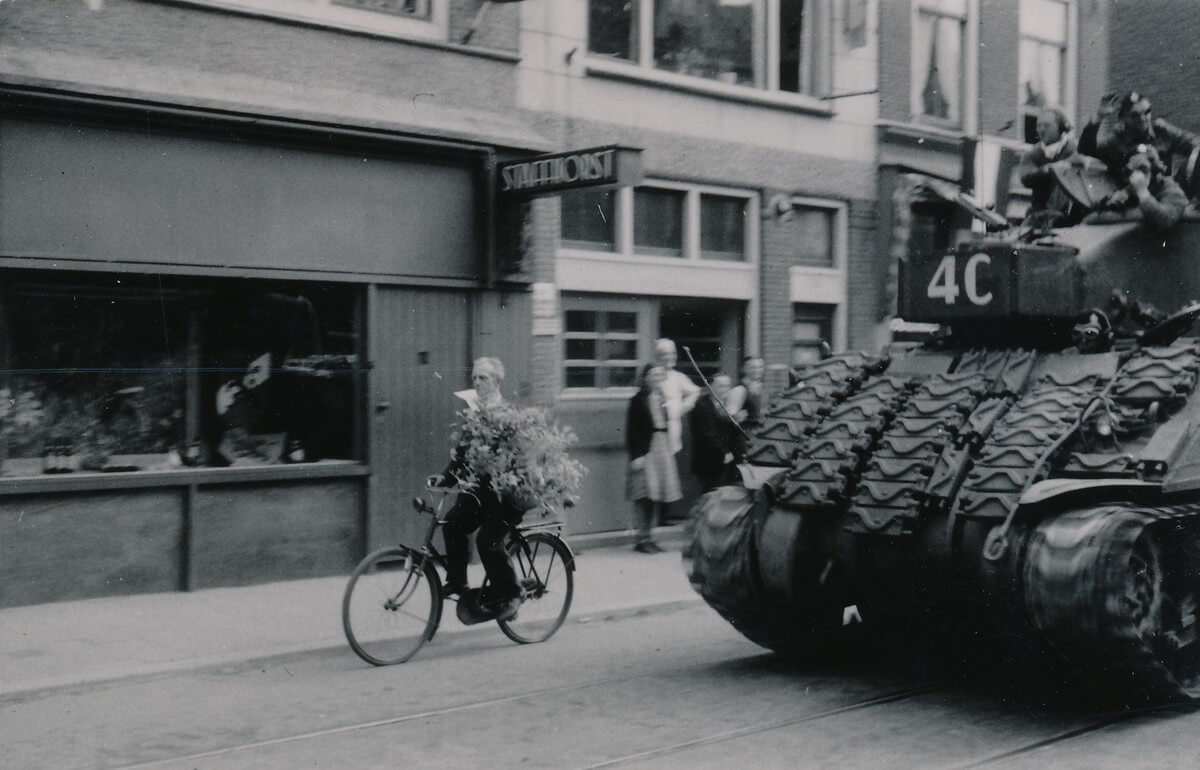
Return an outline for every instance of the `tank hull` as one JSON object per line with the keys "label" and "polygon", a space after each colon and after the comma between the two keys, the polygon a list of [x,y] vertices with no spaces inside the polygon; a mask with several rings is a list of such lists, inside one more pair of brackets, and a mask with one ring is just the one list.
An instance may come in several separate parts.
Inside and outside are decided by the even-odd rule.
{"label": "tank hull", "polygon": [[1185,338],[1164,346],[1087,354],[1019,349],[920,350],[887,361],[856,353],[831,357],[802,372],[799,384],[778,397],[750,445],[746,484],[713,492],[699,500],[687,567],[692,584],[705,600],[751,640],[777,651],[811,650],[837,639],[847,621],[883,628],[935,616],[931,630],[965,624],[995,629],[1047,647],[1091,681],[1153,703],[1200,695],[1200,645],[1195,637],[1200,577],[1200,455],[1192,426],[1200,424],[1200,399],[1194,395],[1200,364],[1200,342]]}

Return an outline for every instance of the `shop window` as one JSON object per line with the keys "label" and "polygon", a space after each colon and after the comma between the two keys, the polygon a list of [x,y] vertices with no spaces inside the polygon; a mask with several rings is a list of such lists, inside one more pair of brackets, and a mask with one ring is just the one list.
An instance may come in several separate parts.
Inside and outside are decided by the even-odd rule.
{"label": "shop window", "polygon": [[564,338],[564,368],[566,388],[623,388],[636,386],[640,344],[639,312],[629,310],[569,309],[565,311]]}
{"label": "shop window", "polygon": [[819,95],[818,75],[826,72],[828,0],[589,0],[589,52],[621,59],[649,68],[732,84],[766,89]]}
{"label": "shop window", "polygon": [[15,404],[36,406],[36,419],[8,424],[6,474],[163,470],[185,466],[251,465],[355,459],[355,396],[358,373],[357,296],[352,288],[240,283],[182,282],[143,276],[54,278],[18,273],[5,281],[1,302],[4,316],[7,386]]}
{"label": "shop window", "polygon": [[831,344],[833,308],[821,305],[795,304],[793,309],[791,368],[800,368],[821,359],[825,352],[825,346]]}
{"label": "shop window", "polygon": [[447,32],[448,6],[449,0],[306,0],[302,3],[291,0],[192,0],[193,3],[211,5],[226,11],[243,11],[257,15],[267,15],[280,18],[401,37],[445,38]]}
{"label": "shop window", "polygon": [[797,266],[816,267],[832,267],[836,265],[835,241],[835,228],[837,211],[833,209],[801,205],[793,205],[792,209],[782,220],[780,225],[786,232],[786,239],[792,252],[792,264]]}
{"label": "shop window", "polygon": [[964,42],[968,0],[919,0],[913,39],[915,114],[949,126],[958,127],[962,124],[964,69]]}
{"label": "shop window", "polygon": [[658,182],[649,185],[612,192],[570,191],[560,195],[562,246],[568,249],[617,252],[623,255],[744,262],[754,261],[755,233],[746,223],[750,212],[756,210],[757,195],[723,188],[685,185],[667,182]]}
{"label": "shop window", "polygon": [[1050,106],[1065,109],[1068,46],[1069,40],[1069,4],[1063,0],[1021,0],[1019,8],[1020,20],[1019,67],[1021,115],[1025,141],[1032,144],[1038,141],[1036,132],[1037,114],[1043,107]]}

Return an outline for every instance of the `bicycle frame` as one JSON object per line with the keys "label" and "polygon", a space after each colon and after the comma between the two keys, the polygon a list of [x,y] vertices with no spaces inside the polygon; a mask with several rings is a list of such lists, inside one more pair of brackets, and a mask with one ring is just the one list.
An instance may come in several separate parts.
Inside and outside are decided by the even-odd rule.
{"label": "bicycle frame", "polygon": [[[427,492],[438,492],[442,495],[436,506],[421,498],[414,498],[413,505],[418,512],[429,514],[431,518],[419,549],[408,549],[421,555],[422,559],[419,565],[422,569],[426,560],[430,560],[445,573],[448,568],[446,556],[439,551],[433,543],[434,536],[439,528],[444,525],[445,519],[442,515],[446,500],[453,494],[472,494],[458,487],[435,487],[427,485]],[[526,533],[544,532],[552,534],[559,538],[570,555],[563,567],[575,571],[574,555],[569,545],[561,536],[563,524],[559,518],[531,523],[527,525],[519,523],[511,527],[508,533],[509,541],[528,552],[528,544],[525,538]]]}

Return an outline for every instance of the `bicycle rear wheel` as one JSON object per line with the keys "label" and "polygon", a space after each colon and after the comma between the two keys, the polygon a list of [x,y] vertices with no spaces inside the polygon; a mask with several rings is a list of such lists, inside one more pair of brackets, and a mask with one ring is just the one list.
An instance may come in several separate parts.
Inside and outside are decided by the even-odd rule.
{"label": "bicycle rear wheel", "polygon": [[432,563],[418,552],[404,547],[387,547],[367,555],[352,572],[344,594],[342,610],[343,627],[348,642],[356,654],[368,663],[378,666],[402,663],[412,657],[426,641],[432,638],[440,622],[442,606],[441,588],[438,574]]}
{"label": "bicycle rear wheel", "polygon": [[544,532],[536,532],[515,541],[509,546],[509,554],[515,570],[523,601],[515,618],[497,621],[503,633],[515,642],[524,644],[540,642],[549,638],[561,627],[569,611],[573,595],[574,558],[566,544],[558,536]]}

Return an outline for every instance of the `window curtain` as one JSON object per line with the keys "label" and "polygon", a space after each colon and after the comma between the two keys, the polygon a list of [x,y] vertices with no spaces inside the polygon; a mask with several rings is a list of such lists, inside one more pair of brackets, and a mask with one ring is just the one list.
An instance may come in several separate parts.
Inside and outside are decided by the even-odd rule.
{"label": "window curtain", "polygon": [[920,114],[959,123],[961,114],[962,44],[963,22],[957,18],[926,13],[920,13],[914,43],[914,55],[917,68],[916,82],[919,89]]}

